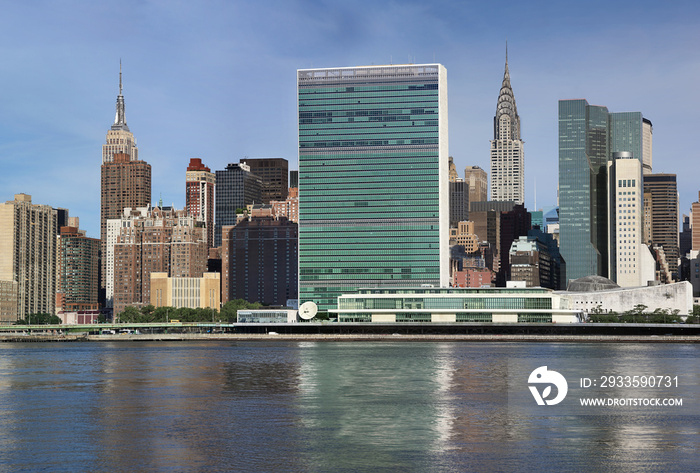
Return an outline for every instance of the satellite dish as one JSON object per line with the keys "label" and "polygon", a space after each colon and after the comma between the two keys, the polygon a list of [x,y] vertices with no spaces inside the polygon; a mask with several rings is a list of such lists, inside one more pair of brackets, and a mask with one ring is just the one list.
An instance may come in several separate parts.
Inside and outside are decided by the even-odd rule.
{"label": "satellite dish", "polygon": [[314,318],[318,311],[317,304],[312,301],[307,301],[302,304],[299,308],[299,315],[302,319],[307,320]]}

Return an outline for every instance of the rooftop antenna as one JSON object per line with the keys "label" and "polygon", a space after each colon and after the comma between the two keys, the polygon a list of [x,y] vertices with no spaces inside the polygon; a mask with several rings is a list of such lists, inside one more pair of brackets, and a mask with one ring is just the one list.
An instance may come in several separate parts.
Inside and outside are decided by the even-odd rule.
{"label": "rooftop antenna", "polygon": [[536,177],[535,175],[534,184],[534,208],[535,212],[537,209],[537,205],[536,201],[537,197],[536,190]]}

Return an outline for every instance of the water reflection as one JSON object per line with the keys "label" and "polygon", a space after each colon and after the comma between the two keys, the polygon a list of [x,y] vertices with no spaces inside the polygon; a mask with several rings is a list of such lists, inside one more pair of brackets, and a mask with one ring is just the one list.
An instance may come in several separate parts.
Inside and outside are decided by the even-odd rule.
{"label": "water reflection", "polygon": [[513,470],[618,471],[696,471],[700,463],[695,453],[700,446],[700,423],[697,409],[689,415],[661,417],[647,412],[610,415],[542,415],[509,409],[509,387],[543,359],[581,374],[598,367],[613,374],[630,372],[683,373],[683,382],[696,387],[689,402],[698,407],[700,381],[696,364],[700,347],[692,345],[459,343],[243,342],[239,343],[148,343],[0,344],[0,470],[133,471],[497,471]]}

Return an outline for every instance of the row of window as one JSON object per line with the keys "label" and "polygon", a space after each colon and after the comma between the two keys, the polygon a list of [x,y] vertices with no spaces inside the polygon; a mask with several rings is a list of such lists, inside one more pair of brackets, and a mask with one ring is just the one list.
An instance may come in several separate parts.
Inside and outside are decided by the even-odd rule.
{"label": "row of window", "polygon": [[[395,321],[408,323],[412,322],[419,323],[432,322],[432,313],[395,313]],[[488,323],[493,321],[492,313],[456,313],[456,322],[477,322]],[[517,314],[517,321],[520,323],[549,323],[553,320],[551,314],[543,313],[536,313],[532,314]],[[338,317],[340,322],[371,322],[372,318],[371,314],[361,313],[340,313]]]}
{"label": "row of window", "polygon": [[316,142],[312,141],[308,142],[300,143],[299,147],[307,149],[312,148],[363,147],[397,145],[422,145],[439,144],[439,140],[436,138],[427,138],[425,139],[372,140],[346,141],[320,141]]}

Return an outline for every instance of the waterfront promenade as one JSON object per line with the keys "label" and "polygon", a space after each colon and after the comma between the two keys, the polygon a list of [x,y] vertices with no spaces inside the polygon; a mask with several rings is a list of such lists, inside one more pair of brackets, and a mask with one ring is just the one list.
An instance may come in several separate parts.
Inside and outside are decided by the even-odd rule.
{"label": "waterfront promenade", "polygon": [[154,341],[226,340],[233,341],[259,340],[368,341],[489,341],[576,342],[617,342],[700,343],[700,324],[516,324],[486,324],[470,323],[450,324],[428,323],[326,323],[265,324],[160,323],[146,324],[54,325],[8,326],[0,327],[0,341],[17,342],[70,341]]}

